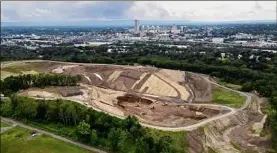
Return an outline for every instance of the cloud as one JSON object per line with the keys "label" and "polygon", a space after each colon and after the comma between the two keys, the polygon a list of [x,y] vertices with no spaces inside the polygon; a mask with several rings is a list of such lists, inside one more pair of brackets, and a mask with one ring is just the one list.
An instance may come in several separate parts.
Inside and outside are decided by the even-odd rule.
{"label": "cloud", "polygon": [[136,2],[128,11],[128,17],[130,18],[146,20],[151,19],[170,19],[170,15],[168,11],[162,6],[157,2]]}
{"label": "cloud", "polygon": [[105,18],[107,19],[122,18],[127,17],[124,15],[128,13],[124,12],[132,6],[134,2],[108,2],[102,1],[92,2],[82,1],[84,2],[72,1],[65,1],[57,2],[51,1],[47,2],[45,1],[41,2],[35,1],[37,2],[3,2],[2,5],[1,13],[8,14],[11,20],[16,21],[31,21],[42,20],[41,17],[45,17],[42,19],[46,21],[57,20],[63,20],[67,21],[71,20],[94,19],[101,19]]}
{"label": "cloud", "polygon": [[72,21],[95,20],[129,19],[152,20],[197,20],[206,21],[211,20],[215,21],[234,20],[276,20],[276,2],[268,1],[158,1],[123,1],[119,2],[113,1],[12,1],[14,2],[3,1],[1,8],[1,21],[19,22],[26,21],[35,22],[39,21],[44,22],[52,22],[57,21],[61,22]]}

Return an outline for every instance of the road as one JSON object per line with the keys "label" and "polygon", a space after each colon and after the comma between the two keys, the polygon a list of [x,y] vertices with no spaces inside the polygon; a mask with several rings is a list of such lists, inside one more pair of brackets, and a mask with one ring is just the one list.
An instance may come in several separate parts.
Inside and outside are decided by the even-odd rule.
{"label": "road", "polygon": [[[219,84],[214,82],[209,79],[208,75],[207,75],[196,73],[196,74],[200,75],[206,79],[206,81],[210,82],[210,83],[231,91],[236,92],[243,96],[247,97],[247,98],[244,104],[241,108],[237,109],[217,104],[189,104],[189,105],[208,106],[212,106],[221,107],[221,108],[230,110],[228,113],[222,114],[217,115],[204,120],[200,122],[195,124],[182,127],[165,127],[157,126],[143,123],[139,123],[143,126],[160,130],[169,131],[190,131],[196,129],[209,123],[213,121],[221,119],[235,114],[235,113],[248,107],[251,102],[251,95],[248,93],[243,92],[232,89]],[[15,61],[18,62],[41,62],[46,61],[59,63],[70,64],[76,64],[81,65],[79,64],[86,65],[93,65],[91,64],[93,63],[81,63],[61,62],[57,61],[41,60],[31,60],[27,61]],[[124,119],[125,117],[115,115],[108,112],[104,112],[112,116],[118,117],[119,118]],[[123,65],[104,64],[93,64],[94,65],[106,65],[121,66]],[[77,101],[76,102],[83,104],[83,102]],[[100,111],[102,110],[95,109],[93,110]],[[13,64],[11,63],[7,63],[6,65]],[[73,100],[71,101],[76,101],[74,100]]]}
{"label": "road", "polygon": [[217,120],[233,115],[239,111],[244,109],[248,107],[251,102],[251,95],[247,93],[238,91],[221,85],[211,81],[212,80],[209,80],[207,76],[203,75],[202,75],[207,81],[213,84],[223,88],[227,90],[232,90],[230,91],[236,92],[243,96],[247,97],[247,98],[244,104],[241,108],[237,109],[228,107],[223,105],[215,104],[191,104],[189,105],[208,106],[212,106],[221,107],[221,108],[230,110],[228,113],[220,115],[215,116],[204,120],[200,122],[195,124],[182,127],[163,127],[152,125],[141,123],[139,123],[143,126],[160,130],[169,131],[190,131],[196,129],[209,123],[213,121]]}
{"label": "road", "polygon": [[94,152],[97,153],[107,153],[107,152],[100,150],[96,148],[93,148],[93,147],[82,144],[68,139],[57,135],[43,130],[32,127],[17,121],[10,119],[2,117],[1,116],[1,120],[12,123],[14,124],[30,130],[36,131],[40,133],[44,134],[59,140],[72,144],[80,147]]}
{"label": "road", "polygon": [[218,86],[227,90],[231,90],[231,91],[239,93],[241,95],[246,97],[247,98],[244,104],[241,108],[237,109],[238,110],[242,110],[247,108],[251,102],[251,97],[252,97],[250,93],[247,93],[232,89],[219,84],[210,80],[207,75],[200,74],[206,79],[206,81],[210,82],[210,83]]}

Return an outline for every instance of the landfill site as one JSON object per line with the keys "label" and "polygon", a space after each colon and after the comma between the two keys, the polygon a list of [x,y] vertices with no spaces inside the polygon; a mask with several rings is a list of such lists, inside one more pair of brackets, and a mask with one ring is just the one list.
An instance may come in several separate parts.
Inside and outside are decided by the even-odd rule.
{"label": "landfill site", "polygon": [[[80,86],[76,87],[49,87],[42,89],[31,88],[20,93],[21,95],[25,95],[37,98],[46,98],[50,99],[61,98],[72,100],[93,108],[118,117],[135,116],[143,123],[165,127],[180,127],[197,123],[205,119],[222,114],[226,113],[230,110],[215,106],[204,105],[212,102],[212,85],[203,77],[199,75],[176,70],[161,69],[149,66],[127,66],[96,64],[86,64],[70,63],[46,61],[40,62],[29,62],[25,63],[37,68],[40,72],[61,74],[78,75],[82,76]],[[192,105],[196,103],[200,103],[200,105]]]}

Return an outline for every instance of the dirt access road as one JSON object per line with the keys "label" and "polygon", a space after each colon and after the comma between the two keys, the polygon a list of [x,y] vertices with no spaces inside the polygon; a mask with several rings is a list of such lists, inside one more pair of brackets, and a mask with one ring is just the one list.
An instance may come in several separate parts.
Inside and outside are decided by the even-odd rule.
{"label": "dirt access road", "polygon": [[29,126],[17,121],[10,119],[2,117],[1,116],[1,120],[11,123],[14,123],[12,124],[17,125],[27,129],[39,132],[52,137],[59,140],[75,145],[81,147],[85,149],[90,150],[96,153],[107,153],[107,152],[100,150],[96,148],[93,148],[93,147],[82,144],[68,139],[57,135],[43,130],[39,129]]}
{"label": "dirt access road", "polygon": [[216,120],[233,115],[238,111],[247,108],[251,102],[251,95],[248,93],[243,92],[239,91],[223,86],[212,81],[205,75],[199,74],[200,75],[201,75],[208,81],[212,84],[216,85],[223,88],[227,90],[232,90],[230,91],[236,92],[243,96],[247,97],[247,98],[243,106],[242,107],[237,109],[228,107],[223,105],[215,104],[191,104],[189,105],[202,106],[213,106],[220,107],[220,108],[229,110],[231,111],[227,113],[222,115],[218,115],[204,120],[198,123],[192,125],[181,127],[161,127],[147,124],[141,123],[140,124],[146,127],[162,130],[167,131],[190,131],[196,129],[209,123]]}
{"label": "dirt access road", "polygon": [[[220,115],[215,116],[204,120],[198,123],[192,125],[181,127],[164,127],[152,125],[141,123],[139,123],[143,126],[160,130],[169,131],[190,131],[196,129],[213,121],[226,117],[233,115],[238,111],[244,109],[248,107],[251,102],[251,95],[248,93],[238,91],[221,85],[214,82],[210,80],[208,76],[203,74],[197,74],[203,76],[206,80],[212,84],[216,85],[223,88],[227,90],[232,90],[230,91],[236,92],[243,96],[246,96],[247,98],[244,104],[241,108],[237,109],[228,107],[223,105],[215,104],[190,104],[188,105],[203,106],[214,106],[219,107],[226,110],[231,110],[228,113]],[[41,60],[28,60],[24,61],[16,61],[17,63],[24,62],[44,62],[46,61],[59,63],[70,64],[75,64],[92,65],[90,64],[97,65],[111,65],[113,64],[101,64],[85,63],[81,63],[61,62],[57,61]],[[108,112],[104,112],[112,116],[114,116],[122,119],[125,117],[115,115]],[[6,65],[13,64],[11,63],[13,62],[5,64],[3,65]],[[100,111],[96,109],[95,109],[93,110]],[[112,66],[117,66],[116,64]],[[122,65],[118,65],[119,66],[123,66]],[[80,102],[76,101],[79,103],[82,103]]]}

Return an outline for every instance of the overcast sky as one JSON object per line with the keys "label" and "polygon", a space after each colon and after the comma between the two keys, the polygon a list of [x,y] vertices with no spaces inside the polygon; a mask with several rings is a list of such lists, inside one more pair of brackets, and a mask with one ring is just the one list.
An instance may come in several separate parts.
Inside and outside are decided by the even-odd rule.
{"label": "overcast sky", "polygon": [[1,22],[62,22],[75,21],[102,20],[122,19],[157,20],[180,20],[203,21],[226,21],[249,20],[276,20],[276,2],[272,1],[179,1],[149,1],[117,2],[98,2],[80,1],[82,2],[74,1],[44,1],[40,2],[36,1],[8,2],[1,2]]}

